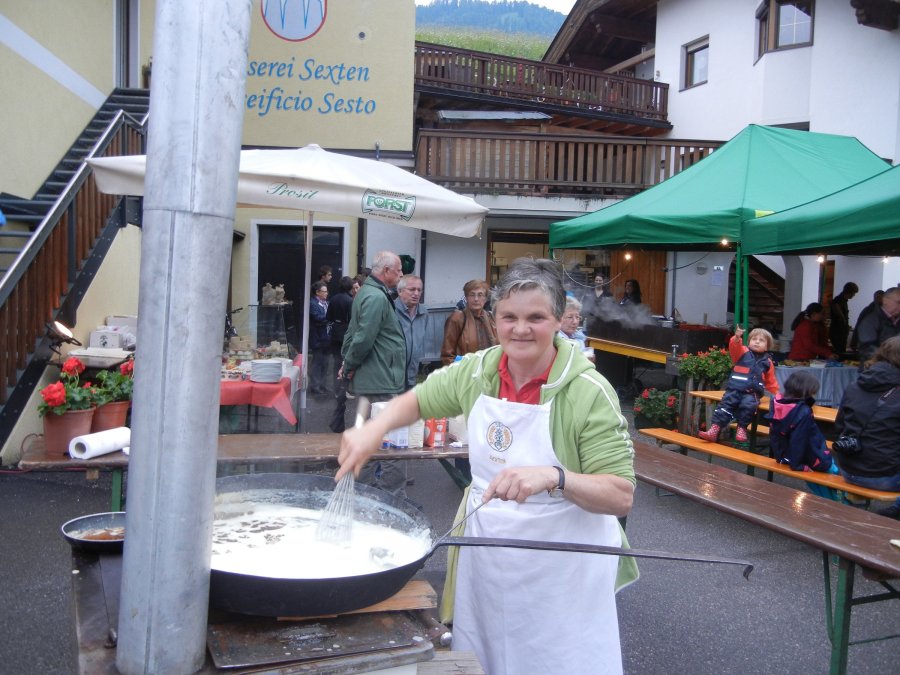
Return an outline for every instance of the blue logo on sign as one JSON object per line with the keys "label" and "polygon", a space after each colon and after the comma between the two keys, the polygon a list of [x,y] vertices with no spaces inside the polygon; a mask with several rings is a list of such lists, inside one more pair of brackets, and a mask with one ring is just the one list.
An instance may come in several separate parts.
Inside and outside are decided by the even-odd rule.
{"label": "blue logo on sign", "polygon": [[266,26],[277,36],[288,41],[303,41],[315,35],[324,24],[327,12],[327,0],[261,0],[261,13]]}

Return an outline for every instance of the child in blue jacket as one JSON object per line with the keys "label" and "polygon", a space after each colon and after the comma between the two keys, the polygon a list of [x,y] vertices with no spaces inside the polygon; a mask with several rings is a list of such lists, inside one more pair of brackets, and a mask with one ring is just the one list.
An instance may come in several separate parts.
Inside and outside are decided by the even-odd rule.
{"label": "child in blue jacket", "polygon": [[[811,407],[814,403],[814,397],[819,388],[819,382],[813,375],[800,371],[792,374],[784,384],[784,397],[776,397],[772,405],[770,425],[770,442],[774,458],[780,463],[787,464],[795,471],[813,471],[838,474],[838,469],[826,444],[824,436],[816,424]],[[813,493],[831,499],[838,499],[833,489],[814,484],[806,483]]]}

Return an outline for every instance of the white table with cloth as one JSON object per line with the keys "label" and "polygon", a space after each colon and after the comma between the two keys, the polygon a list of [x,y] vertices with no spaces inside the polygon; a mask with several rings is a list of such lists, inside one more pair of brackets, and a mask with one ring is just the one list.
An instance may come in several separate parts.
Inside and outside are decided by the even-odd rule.
{"label": "white table with cloth", "polygon": [[820,385],[816,400],[817,405],[838,408],[844,392],[851,383],[856,381],[858,374],[857,367],[848,365],[837,367],[783,366],[776,366],[776,376],[781,392],[784,393],[784,385],[791,374],[799,371],[808,372],[818,379]]}

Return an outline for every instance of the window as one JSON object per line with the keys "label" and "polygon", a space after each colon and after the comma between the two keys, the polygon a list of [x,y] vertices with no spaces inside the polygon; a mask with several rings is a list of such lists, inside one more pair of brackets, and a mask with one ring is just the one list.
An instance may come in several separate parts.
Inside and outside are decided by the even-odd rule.
{"label": "window", "polygon": [[686,89],[707,82],[708,78],[709,48],[709,41],[708,36],[701,39],[685,45],[682,49],[683,71],[683,88]]}
{"label": "window", "polygon": [[760,57],[767,52],[789,47],[812,45],[814,0],[764,0],[757,10],[757,35],[758,45],[757,56]]}

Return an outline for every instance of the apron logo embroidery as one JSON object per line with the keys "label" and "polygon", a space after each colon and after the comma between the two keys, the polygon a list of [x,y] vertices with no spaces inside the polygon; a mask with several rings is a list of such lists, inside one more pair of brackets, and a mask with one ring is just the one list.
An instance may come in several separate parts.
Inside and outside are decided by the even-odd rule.
{"label": "apron logo embroidery", "polygon": [[501,422],[495,421],[490,424],[486,433],[486,441],[488,446],[492,449],[498,452],[505,452],[510,446],[513,440],[512,430]]}

